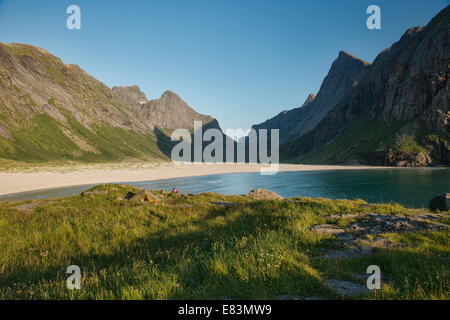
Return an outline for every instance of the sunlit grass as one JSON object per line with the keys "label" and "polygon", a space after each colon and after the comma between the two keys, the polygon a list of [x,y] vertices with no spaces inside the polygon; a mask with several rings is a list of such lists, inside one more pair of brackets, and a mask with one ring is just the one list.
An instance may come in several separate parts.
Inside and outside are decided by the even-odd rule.
{"label": "sunlit grass", "polygon": [[[362,298],[406,299],[449,299],[449,235],[445,232],[385,235],[394,243],[406,245],[393,249],[381,249],[371,256],[340,261],[313,259],[320,249],[333,247],[333,236],[314,233],[307,229],[313,225],[328,222],[328,215],[368,212],[387,214],[407,214],[411,211],[397,205],[369,205],[364,201],[294,198],[284,201],[255,201],[246,196],[227,196],[209,193],[192,196],[180,196],[155,192],[165,197],[161,202],[133,203],[121,199],[134,187],[102,184],[94,189],[107,194],[91,194],[55,200],[40,200],[34,209],[20,211],[16,207],[22,203],[0,203],[0,299],[7,299],[273,299],[281,295],[294,296],[315,296],[325,298],[341,298],[325,286],[323,280],[328,278],[354,280],[357,274],[364,274],[368,265],[377,264],[389,281],[380,291]],[[65,269],[72,264],[80,266],[83,275],[82,290],[67,290]],[[233,206],[213,205],[216,201],[231,201]]]}

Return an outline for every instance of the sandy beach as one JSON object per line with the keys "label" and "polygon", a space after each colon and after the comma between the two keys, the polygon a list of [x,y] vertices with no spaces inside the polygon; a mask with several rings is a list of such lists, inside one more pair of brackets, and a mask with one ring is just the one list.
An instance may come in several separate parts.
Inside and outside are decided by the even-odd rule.
{"label": "sandy beach", "polygon": [[[36,190],[92,184],[129,182],[134,181],[146,181],[185,177],[218,174],[260,172],[261,168],[267,168],[267,165],[253,164],[190,164],[162,163],[158,164],[100,165],[72,167],[66,169],[62,168],[56,168],[53,170],[49,168],[28,172],[0,172],[0,195],[4,195]],[[385,167],[363,166],[312,165],[283,164],[279,164],[279,171],[303,171],[326,170],[349,170],[372,169],[379,169]]]}

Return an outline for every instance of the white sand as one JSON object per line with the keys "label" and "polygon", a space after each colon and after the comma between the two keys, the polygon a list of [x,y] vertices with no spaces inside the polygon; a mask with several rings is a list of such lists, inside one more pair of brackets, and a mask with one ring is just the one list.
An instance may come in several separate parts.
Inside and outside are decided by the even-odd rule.
{"label": "white sand", "polygon": [[[184,177],[217,174],[259,172],[262,167],[268,168],[268,165],[250,164],[182,164],[168,163],[155,165],[151,164],[110,166],[106,165],[98,166],[82,166],[68,170],[61,170],[57,168],[53,170],[49,168],[32,172],[0,172],[0,195],[4,195],[9,194],[42,189],[66,187],[78,185],[140,181],[145,181]],[[346,170],[369,169],[379,169],[385,167],[320,165],[307,165],[279,164],[279,171],[302,171],[325,170]]]}

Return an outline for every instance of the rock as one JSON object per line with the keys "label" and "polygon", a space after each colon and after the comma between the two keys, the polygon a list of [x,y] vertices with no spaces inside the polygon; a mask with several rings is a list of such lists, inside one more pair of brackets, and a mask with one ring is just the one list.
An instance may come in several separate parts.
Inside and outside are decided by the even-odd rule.
{"label": "rock", "polygon": [[450,193],[445,193],[434,197],[429,203],[429,205],[430,209],[435,210],[446,211],[450,210]]}
{"label": "rock", "polygon": [[81,196],[92,195],[104,195],[108,194],[108,191],[93,190],[91,191],[85,191],[80,194]]}
{"label": "rock", "polygon": [[127,194],[125,198],[131,202],[151,202],[160,201],[160,200],[157,196],[150,192],[146,190],[142,190],[137,193],[130,192]]}
{"label": "rock", "polygon": [[351,234],[341,234],[343,235],[338,235],[337,238],[339,241],[349,241],[354,240],[354,236]]}
{"label": "rock", "polygon": [[385,238],[378,237],[374,239],[373,242],[376,246],[387,248],[387,247],[391,247],[395,244],[390,240]]}
{"label": "rock", "polygon": [[122,100],[128,103],[128,105],[133,106],[138,109],[140,106],[148,101],[146,96],[140,89],[137,85],[132,85],[134,86],[116,86],[112,88],[112,91],[118,95]]}
{"label": "rock", "polygon": [[25,204],[20,205],[16,207],[13,208],[16,209],[20,211],[26,211],[34,209],[40,205],[40,202],[37,202],[33,201],[33,202]]}
{"label": "rock", "polygon": [[367,287],[360,284],[348,281],[339,280],[327,279],[329,280],[325,280],[326,285],[335,290],[338,294],[346,296],[350,296],[368,293],[370,291]]}
{"label": "rock", "polygon": [[441,223],[431,223],[427,225],[427,231],[442,231],[448,229],[448,225]]}
{"label": "rock", "polygon": [[292,300],[297,300],[295,301],[302,300],[310,301],[319,300],[324,300],[320,297],[312,296],[306,297],[296,296],[298,297],[293,297]]}
{"label": "rock", "polygon": [[359,256],[359,254],[354,250],[350,250],[329,251],[322,255],[315,258],[322,259],[351,259],[358,258]]}
{"label": "rock", "polygon": [[357,223],[355,223],[346,228],[347,231],[352,233],[355,234],[360,234],[367,233],[367,228]]}
{"label": "rock", "polygon": [[342,215],[331,215],[326,217],[326,218],[335,219],[355,219],[360,217],[360,214],[346,214]]}
{"label": "rock", "polygon": [[284,198],[282,197],[276,193],[267,189],[257,188],[258,189],[254,189],[249,192],[249,196],[250,196],[257,200],[266,200],[270,199],[281,200]]}
{"label": "rock", "polygon": [[310,228],[311,231],[321,233],[329,234],[333,235],[342,234],[346,231],[343,229],[335,226],[333,225],[324,224],[320,225],[316,225]]}
{"label": "rock", "polygon": [[432,213],[420,213],[410,217],[412,221],[421,222],[427,222],[430,220],[437,220],[443,217],[443,215],[442,214]]}

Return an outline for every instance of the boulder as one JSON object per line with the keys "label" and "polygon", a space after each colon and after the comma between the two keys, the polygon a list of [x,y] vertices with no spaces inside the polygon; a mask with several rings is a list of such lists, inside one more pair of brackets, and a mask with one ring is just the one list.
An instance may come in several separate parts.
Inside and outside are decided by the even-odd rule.
{"label": "boulder", "polygon": [[430,209],[435,210],[445,211],[450,210],[450,193],[445,193],[434,197],[429,203],[429,205]]}
{"label": "boulder", "polygon": [[258,189],[254,189],[249,192],[249,196],[250,196],[257,200],[266,200],[270,199],[281,200],[284,198],[272,191],[266,189],[256,188]]}
{"label": "boulder", "polygon": [[159,197],[150,192],[146,190],[142,190],[137,193],[131,192],[128,193],[125,198],[131,202],[151,202],[160,201]]}

